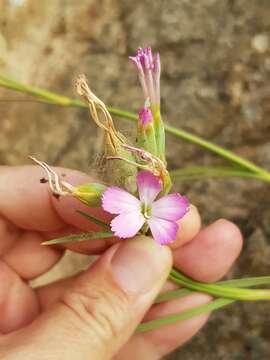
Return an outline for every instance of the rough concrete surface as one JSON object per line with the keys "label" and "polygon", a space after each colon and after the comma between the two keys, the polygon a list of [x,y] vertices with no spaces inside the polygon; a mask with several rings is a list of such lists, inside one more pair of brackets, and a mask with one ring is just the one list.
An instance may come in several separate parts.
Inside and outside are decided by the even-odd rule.
{"label": "rough concrete surface", "polygon": [[[126,59],[140,45],[150,45],[162,54],[162,109],[165,119],[170,123],[211,140],[269,169],[270,159],[270,101],[270,4],[269,0],[203,0],[199,1],[177,0],[148,0],[144,1],[112,0],[45,0],[0,0],[0,73],[20,81],[49,89],[72,97],[76,96],[74,88],[74,80],[79,73],[85,73],[94,92],[108,104],[136,112],[142,103],[142,96],[134,69]],[[99,149],[98,131],[89,120],[87,111],[41,104],[16,93],[0,89],[0,164],[16,165],[28,163],[27,154],[34,154],[50,163],[90,171],[95,152]],[[257,181],[237,179],[208,179],[200,181],[178,184],[177,188],[188,195],[192,202],[198,206],[206,224],[220,217],[228,218],[239,225],[245,237],[244,249],[240,259],[230,272],[229,277],[237,277],[250,275],[266,275],[270,273],[269,242],[270,234],[269,185]],[[206,327],[191,341],[167,359],[218,360],[270,359],[269,303],[238,304],[214,314]],[[194,145],[169,136],[168,159],[170,168],[192,165],[216,164],[221,160]],[[120,121],[116,122],[126,134],[132,133],[130,122]],[[77,264],[76,260],[70,260],[66,266]],[[65,271],[65,266],[61,267],[60,273]]]}

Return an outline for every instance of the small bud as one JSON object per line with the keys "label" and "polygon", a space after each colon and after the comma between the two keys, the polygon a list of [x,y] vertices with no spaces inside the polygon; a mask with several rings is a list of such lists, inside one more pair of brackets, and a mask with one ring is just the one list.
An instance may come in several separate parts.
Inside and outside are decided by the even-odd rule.
{"label": "small bud", "polygon": [[101,197],[103,193],[106,189],[107,188],[105,185],[97,183],[86,183],[88,184],[83,184],[78,186],[74,188],[71,195],[78,199],[79,200],[83,203],[90,207],[97,207],[101,206]]}
{"label": "small bud", "polygon": [[153,119],[154,119],[153,124],[155,131],[155,135],[157,146],[157,155],[161,160],[165,161],[165,129],[163,121],[161,115],[159,106],[154,106],[154,104],[151,108],[151,110],[153,115]]}
{"label": "small bud", "polygon": [[148,107],[144,106],[139,112],[139,118],[137,130],[137,143],[138,147],[143,149],[154,155],[157,155],[157,148],[155,135],[155,131],[153,122],[153,118],[151,110]]}

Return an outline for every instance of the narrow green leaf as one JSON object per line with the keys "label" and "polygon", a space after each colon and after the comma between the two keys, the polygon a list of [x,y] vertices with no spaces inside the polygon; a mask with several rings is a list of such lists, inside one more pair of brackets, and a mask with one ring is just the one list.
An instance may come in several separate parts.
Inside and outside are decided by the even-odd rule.
{"label": "narrow green leaf", "polygon": [[196,307],[189,310],[185,311],[161,318],[140,324],[137,329],[137,332],[143,332],[147,331],[152,330],[158,327],[168,325],[180,321],[186,320],[204,313],[207,313],[218,309],[228,305],[234,302],[234,300],[220,298],[212,301],[207,304]]}
{"label": "narrow green leaf", "polygon": [[77,214],[78,213],[87,219],[95,224],[104,228],[105,229],[110,229],[110,228],[109,224],[106,223],[99,219],[98,219],[95,217],[85,212],[80,210],[76,210]]}
{"label": "narrow green leaf", "polygon": [[86,233],[82,233],[77,235],[72,235],[66,236],[51,240],[46,241],[40,244],[44,245],[52,245],[70,242],[81,241],[86,241],[86,240],[112,237],[115,235],[111,232],[90,232]]}

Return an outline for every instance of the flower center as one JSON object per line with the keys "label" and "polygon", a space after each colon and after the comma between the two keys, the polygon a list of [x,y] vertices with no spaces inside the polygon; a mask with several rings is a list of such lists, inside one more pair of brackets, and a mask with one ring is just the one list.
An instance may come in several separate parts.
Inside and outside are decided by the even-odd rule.
{"label": "flower center", "polygon": [[144,203],[143,202],[141,209],[142,213],[146,219],[149,219],[151,217],[152,213],[152,208],[151,206]]}

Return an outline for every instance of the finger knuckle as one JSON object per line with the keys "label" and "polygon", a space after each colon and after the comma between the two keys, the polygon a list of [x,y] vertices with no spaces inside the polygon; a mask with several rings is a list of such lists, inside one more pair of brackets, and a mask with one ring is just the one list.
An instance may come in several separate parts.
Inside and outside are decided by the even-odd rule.
{"label": "finger knuckle", "polygon": [[93,336],[97,336],[100,341],[105,342],[112,337],[116,337],[121,330],[121,325],[123,322],[124,316],[128,311],[128,300],[124,293],[106,290],[96,287],[92,287],[90,292],[77,289],[72,290],[63,297],[62,302],[74,316],[81,330],[85,331]]}

